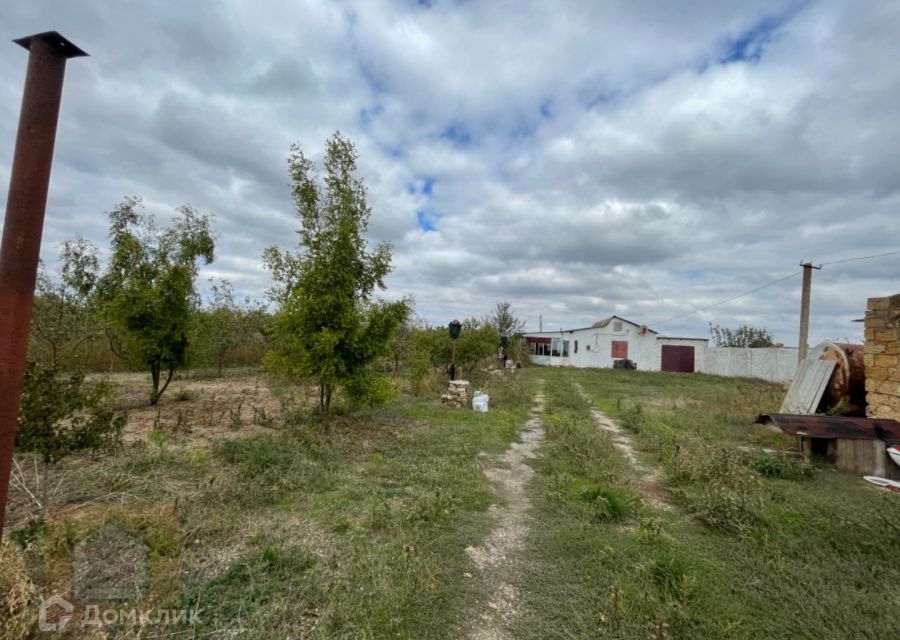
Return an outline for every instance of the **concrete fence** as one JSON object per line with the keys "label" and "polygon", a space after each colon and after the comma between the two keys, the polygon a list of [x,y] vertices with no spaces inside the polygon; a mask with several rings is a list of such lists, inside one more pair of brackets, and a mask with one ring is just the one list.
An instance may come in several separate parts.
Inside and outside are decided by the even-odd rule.
{"label": "concrete fence", "polygon": [[702,358],[698,358],[698,371],[710,374],[733,377],[753,377],[775,382],[787,382],[792,380],[797,370],[798,351],[794,348],[710,348],[706,349]]}

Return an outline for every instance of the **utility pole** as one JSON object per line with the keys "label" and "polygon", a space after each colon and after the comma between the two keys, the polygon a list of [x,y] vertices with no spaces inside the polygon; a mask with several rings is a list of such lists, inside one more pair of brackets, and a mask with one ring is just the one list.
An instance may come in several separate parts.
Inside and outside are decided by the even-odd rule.
{"label": "utility pole", "polygon": [[806,358],[808,347],[807,343],[808,339],[809,317],[811,290],[812,269],[821,269],[822,265],[816,266],[808,261],[799,265],[803,268],[801,303],[800,326],[798,353],[798,365]]}
{"label": "utility pole", "polygon": [[539,332],[543,332],[542,314],[540,315],[539,316]]}
{"label": "utility pole", "polygon": [[25,368],[25,361],[41,240],[66,62],[70,58],[88,55],[57,32],[45,32],[13,41],[28,50],[29,54],[16,143],[14,152],[0,254],[0,536],[2,536],[9,482]]}

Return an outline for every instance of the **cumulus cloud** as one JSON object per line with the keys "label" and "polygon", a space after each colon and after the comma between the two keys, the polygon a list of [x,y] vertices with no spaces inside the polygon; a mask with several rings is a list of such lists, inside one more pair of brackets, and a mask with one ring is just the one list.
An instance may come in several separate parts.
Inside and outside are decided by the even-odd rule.
{"label": "cumulus cloud", "polygon": [[[265,245],[290,246],[296,237],[284,161],[292,141],[317,158],[329,134],[338,129],[356,141],[373,211],[370,238],[394,243],[395,265],[386,296],[415,296],[419,313],[434,322],[487,313],[497,300],[510,300],[534,329],[541,315],[546,328],[583,326],[614,312],[670,334],[704,336],[709,323],[766,325],[784,343],[796,344],[799,276],[718,306],[713,304],[796,272],[800,261],[830,262],[898,249],[900,193],[900,123],[893,114],[900,95],[900,75],[891,61],[900,57],[900,10],[891,5],[773,0],[692,3],[691,8],[660,0],[488,3],[388,0],[157,3],[57,2],[38,0],[6,8],[3,30],[8,39],[56,27],[93,56],[69,64],[45,233],[43,256],[51,259],[59,242],[78,233],[103,245],[106,212],[125,195],[136,194],[164,218],[183,202],[214,213],[220,236],[217,262],[204,274],[230,278],[241,292],[262,297],[269,281],[258,259]],[[896,293],[899,256],[827,265],[814,275],[811,339],[862,338],[858,323],[867,297]],[[7,185],[26,55],[10,44],[0,58],[0,189]]]}

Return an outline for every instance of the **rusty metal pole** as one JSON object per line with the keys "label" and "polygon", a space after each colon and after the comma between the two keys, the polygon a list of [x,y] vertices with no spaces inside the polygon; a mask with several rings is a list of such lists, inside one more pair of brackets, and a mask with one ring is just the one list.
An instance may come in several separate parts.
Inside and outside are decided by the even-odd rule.
{"label": "rusty metal pole", "polygon": [[36,276],[64,75],[67,58],[88,55],[56,32],[45,32],[13,41],[30,51],[29,55],[17,137],[12,167],[0,253],[0,536],[2,536],[10,475],[25,368],[25,362]]}
{"label": "rusty metal pole", "polygon": [[815,266],[810,262],[800,263],[803,268],[801,303],[800,328],[798,350],[798,365],[804,361],[806,357],[808,349],[808,335],[812,269],[821,269],[821,265]]}

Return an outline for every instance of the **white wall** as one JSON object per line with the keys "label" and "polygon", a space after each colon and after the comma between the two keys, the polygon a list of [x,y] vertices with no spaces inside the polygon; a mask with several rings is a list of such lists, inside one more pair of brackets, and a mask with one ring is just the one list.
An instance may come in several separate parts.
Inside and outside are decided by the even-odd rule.
{"label": "white wall", "polygon": [[796,372],[798,352],[795,348],[720,348],[707,348],[704,358],[703,367],[696,367],[699,372],[734,377],[753,377],[775,382],[784,382],[792,380]]}
{"label": "white wall", "polygon": [[[611,355],[612,340],[624,340],[628,342],[628,358],[637,363],[639,370],[661,371],[661,349],[663,345],[693,346],[695,351],[695,371],[705,373],[730,377],[753,377],[775,382],[784,382],[792,380],[797,368],[797,350],[792,348],[720,348],[708,347],[706,340],[700,339],[659,337],[650,331],[641,336],[638,327],[623,322],[623,329],[617,333],[613,331],[613,322],[606,327],[557,332],[530,333],[526,336],[557,338],[569,341],[569,357],[532,356],[531,360],[534,364],[586,368],[611,368],[614,360]],[[577,354],[574,346],[577,339],[578,343]]]}
{"label": "white wall", "polygon": [[[637,363],[639,369],[653,370],[654,362],[657,370],[659,359],[656,343],[657,334],[648,331],[641,336],[638,327],[623,321],[621,331],[614,331],[614,320],[605,327],[581,329],[569,331],[541,332],[527,333],[526,336],[562,339],[569,342],[569,354],[567,358],[560,357],[532,356],[530,360],[536,364],[551,364],[555,366],[571,366],[581,368],[611,368],[615,358],[612,357],[612,341],[617,340],[628,342],[628,358]],[[575,341],[579,342],[576,354]]]}

